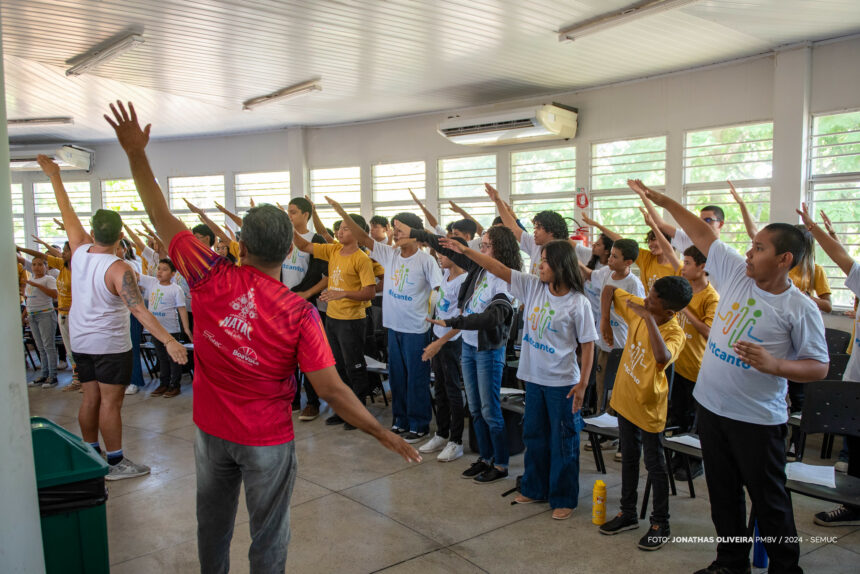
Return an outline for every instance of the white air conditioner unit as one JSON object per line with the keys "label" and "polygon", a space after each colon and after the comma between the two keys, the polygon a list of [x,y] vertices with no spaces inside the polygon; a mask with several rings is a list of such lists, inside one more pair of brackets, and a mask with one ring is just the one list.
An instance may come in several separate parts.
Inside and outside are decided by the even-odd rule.
{"label": "white air conditioner unit", "polygon": [[464,117],[456,116],[451,117],[439,124],[437,130],[444,137],[457,144],[486,146],[510,144],[544,140],[567,139],[576,137],[578,109],[553,103],[490,113],[485,115]]}
{"label": "white air conditioner unit", "polygon": [[60,166],[61,170],[83,170],[91,173],[94,166],[94,151],[71,145],[65,145],[58,147],[34,146],[11,146],[10,151],[10,170],[15,171],[41,171],[36,159],[38,155],[46,155],[51,158]]}

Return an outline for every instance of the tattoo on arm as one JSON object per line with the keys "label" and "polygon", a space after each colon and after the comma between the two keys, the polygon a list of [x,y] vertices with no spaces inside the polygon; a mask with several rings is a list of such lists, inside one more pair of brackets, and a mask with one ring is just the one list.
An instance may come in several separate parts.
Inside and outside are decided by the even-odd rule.
{"label": "tattoo on arm", "polygon": [[143,303],[143,299],[136,280],[134,272],[131,270],[124,271],[122,282],[122,286],[120,294],[127,307],[131,309]]}

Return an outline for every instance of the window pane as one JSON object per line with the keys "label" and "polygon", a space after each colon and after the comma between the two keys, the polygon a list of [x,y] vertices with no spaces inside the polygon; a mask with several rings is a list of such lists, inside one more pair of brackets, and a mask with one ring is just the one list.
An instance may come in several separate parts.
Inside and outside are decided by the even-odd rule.
{"label": "window pane", "polygon": [[413,202],[411,205],[390,205],[374,206],[373,215],[378,215],[386,217],[390,221],[394,215],[404,212],[412,213],[420,217],[426,226],[427,222],[424,220],[424,216]]}
{"label": "window pane", "polygon": [[12,209],[12,213],[16,215],[20,215],[24,213],[23,196],[23,184],[11,184]]}
{"label": "window pane", "polygon": [[291,198],[290,189],[290,175],[288,171],[281,172],[251,173],[236,174],[234,185],[237,211],[241,211],[250,207],[251,197],[257,205],[268,203],[274,205],[278,203],[286,207]]}
{"label": "window pane", "polygon": [[[725,223],[721,232],[721,239],[743,255],[750,247],[750,239],[745,228],[739,206],[732,197],[726,185],[706,190],[686,191],[685,204],[688,209],[697,213],[704,207],[708,205],[715,205],[721,207],[725,214]],[[751,215],[760,228],[770,220],[769,215],[771,191],[770,187],[737,187],[736,189],[744,201]]]}
{"label": "window pane", "polygon": [[610,189],[627,189],[627,179],[640,179],[648,186],[664,186],[666,169],[666,136],[632,139],[592,145],[591,176],[591,190]]}
{"label": "window pane", "polygon": [[22,217],[13,217],[13,224],[14,240],[16,245],[21,246],[25,246],[27,236],[24,221]]}
{"label": "window pane", "polygon": [[815,117],[813,121],[813,132],[811,148],[812,167],[811,172],[813,176],[818,175],[860,172],[860,111]]}
{"label": "window pane", "polygon": [[[60,230],[51,216],[46,217],[36,217],[36,236],[52,245],[56,245],[60,247],[68,240],[66,233]],[[91,227],[90,216],[88,215],[85,217],[81,217],[81,222],[85,230],[89,231]]]}
{"label": "window pane", "polygon": [[557,148],[511,153],[512,190],[511,197],[552,193],[569,192],[572,199],[575,192],[575,148],[571,147]]}
{"label": "window pane", "polygon": [[[834,182],[815,182],[811,189],[813,206],[810,211],[815,214],[816,219],[820,220],[819,211],[823,209],[833,223],[835,229],[844,247],[855,260],[860,260],[860,178],[854,180]],[[845,275],[816,243],[816,262],[825,269],[832,291],[832,297],[834,305],[853,307],[853,293],[844,287]]]}
{"label": "window pane", "polygon": [[723,182],[727,180],[768,179],[772,178],[773,134],[773,122],[761,123],[761,124],[733,126],[704,130],[693,131],[686,134],[684,165],[685,183],[714,182]]}
{"label": "window pane", "polygon": [[[623,237],[633,239],[640,243],[640,246],[647,248],[644,244],[644,239],[650,228],[646,225],[639,209],[642,205],[641,199],[634,193],[627,194],[595,195],[592,201],[592,219],[600,223]],[[592,233],[595,240],[599,234],[599,230],[593,229]]]}
{"label": "window pane", "polygon": [[516,214],[522,223],[531,234],[533,230],[532,220],[538,212],[547,210],[556,211],[568,220],[568,229],[571,234],[575,231],[577,225],[572,221],[575,216],[575,205],[573,199],[557,198],[524,198],[520,199],[516,199],[512,202],[512,206]]}
{"label": "window pane", "polygon": [[401,201],[411,201],[410,190],[420,199],[425,199],[425,162],[421,161],[411,162],[374,165],[372,169],[374,213],[377,211],[376,207],[377,203]]}
{"label": "window pane", "polygon": [[486,198],[484,183],[488,183],[496,187],[496,155],[486,155],[443,159],[439,160],[438,166],[439,170],[438,179],[439,198]]}
{"label": "window pane", "polygon": [[324,196],[328,196],[345,206],[349,204],[360,206],[361,200],[360,166],[340,168],[316,169],[310,170],[310,188],[312,201],[322,209],[328,205]]}
{"label": "window pane", "polygon": [[135,184],[133,179],[121,179],[117,180],[104,180],[101,182],[102,190],[102,201],[104,209],[109,209],[123,213],[127,212],[132,213],[138,212],[145,213],[144,207],[136,190]]}
{"label": "window pane", "polygon": [[[495,205],[492,201],[478,202],[457,201],[457,205],[467,212],[485,228],[488,228],[497,214]],[[452,211],[450,206],[447,202],[442,205],[440,212],[440,225],[445,228],[448,223],[462,219],[462,216]]]}
{"label": "window pane", "polygon": [[219,175],[211,176],[173,177],[168,178],[169,196],[171,210],[180,211],[187,211],[186,199],[198,207],[207,211],[216,211],[215,201],[223,205],[225,197],[224,182],[224,176]]}
{"label": "window pane", "polygon": [[[82,182],[63,182],[73,208],[79,216],[90,214],[92,209],[91,196],[91,189],[89,180]],[[59,214],[59,208],[57,205],[51,182],[34,183],[34,193],[35,213],[40,214]]]}

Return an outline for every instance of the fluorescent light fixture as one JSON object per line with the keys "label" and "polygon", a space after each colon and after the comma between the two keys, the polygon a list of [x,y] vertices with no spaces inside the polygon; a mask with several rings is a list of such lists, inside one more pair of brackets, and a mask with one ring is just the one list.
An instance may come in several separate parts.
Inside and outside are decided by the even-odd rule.
{"label": "fluorescent light fixture", "polygon": [[303,83],[288,87],[266,95],[253,98],[243,102],[243,111],[249,111],[261,105],[284,100],[322,90],[319,79],[315,79]]}
{"label": "fluorescent light fixture", "polygon": [[66,70],[66,76],[77,76],[88,72],[92,69],[115,58],[129,50],[143,43],[144,39],[141,35],[135,34],[131,34],[116,42],[102,48],[95,49],[84,55],[72,59],[66,62],[68,64],[74,61],[78,62]]}
{"label": "fluorescent light fixture", "polygon": [[615,13],[583,23],[577,24],[563,29],[558,32],[558,38],[560,42],[573,41],[587,35],[596,33],[645,17],[686,6],[700,0],[653,0],[651,1],[637,4]]}
{"label": "fluorescent light fixture", "polygon": [[34,118],[12,119],[7,120],[7,125],[10,127],[23,126],[41,126],[64,125],[74,124],[74,121],[72,117],[45,117],[41,118]]}

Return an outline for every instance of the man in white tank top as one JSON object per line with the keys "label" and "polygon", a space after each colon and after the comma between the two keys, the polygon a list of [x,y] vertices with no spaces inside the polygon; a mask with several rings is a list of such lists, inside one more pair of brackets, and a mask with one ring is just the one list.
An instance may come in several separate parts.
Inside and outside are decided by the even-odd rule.
{"label": "man in white tank top", "polygon": [[75,295],[69,317],[71,349],[75,359],[84,394],[78,417],[83,439],[100,452],[98,436],[101,431],[110,470],[106,480],[117,480],[148,474],[149,467],[137,464],[123,456],[121,410],[125,389],[130,382],[132,369],[132,347],[129,332],[129,311],[133,314],[154,337],[164,343],[173,360],[182,364],[187,362],[187,350],[171,336],[145,307],[136,276],[129,264],[115,255],[117,245],[122,238],[122,222],[118,213],[108,210],[98,210],[92,218],[92,236],[86,232],[72,207],[61,179],[59,167],[48,156],[40,155],[38,161],[44,172],[50,178],[68,237],[72,258],[72,289]]}

